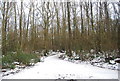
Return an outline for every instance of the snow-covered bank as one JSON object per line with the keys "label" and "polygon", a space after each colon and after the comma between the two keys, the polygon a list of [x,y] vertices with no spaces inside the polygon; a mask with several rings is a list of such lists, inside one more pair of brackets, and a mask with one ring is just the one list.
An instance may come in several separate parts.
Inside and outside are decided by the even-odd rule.
{"label": "snow-covered bank", "polygon": [[35,65],[35,66],[31,68],[27,68],[23,70],[16,74],[12,74],[8,76],[4,76],[3,79],[60,79],[58,78],[67,79],[118,79],[118,71],[114,70],[107,69],[91,66],[93,65],[88,65],[83,63],[81,64],[77,64],[70,62],[64,60],[58,59],[58,55],[53,55],[55,56],[50,56],[44,59],[44,62],[40,62]]}
{"label": "snow-covered bank", "polygon": [[[120,63],[114,62],[118,59],[112,59],[112,57],[108,58],[106,58],[105,58],[104,54],[96,57],[94,56],[95,57],[90,60],[90,57],[87,59],[83,61],[80,56],[79,56],[75,54],[74,56],[70,57],[69,57],[64,53],[59,53],[59,56],[58,57],[63,60],[78,64],[89,64],[97,67],[109,69],[114,70],[120,70],[120,68],[118,68],[118,64]],[[106,63],[106,59],[109,61],[107,62]],[[95,55],[96,55],[96,54],[95,53]]]}

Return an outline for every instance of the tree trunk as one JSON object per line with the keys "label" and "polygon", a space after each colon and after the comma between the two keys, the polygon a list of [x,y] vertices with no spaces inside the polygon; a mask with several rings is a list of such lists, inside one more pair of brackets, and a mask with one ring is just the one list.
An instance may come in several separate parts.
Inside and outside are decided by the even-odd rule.
{"label": "tree trunk", "polygon": [[3,14],[2,27],[2,54],[5,55],[7,54],[7,50],[6,39],[7,31],[6,30],[7,26],[8,14],[9,6],[9,2],[7,2],[7,9],[5,8],[6,2],[2,3],[4,4],[3,10]]}
{"label": "tree trunk", "polygon": [[83,22],[83,18],[82,9],[82,4],[80,4],[81,16],[81,36],[84,32]]}
{"label": "tree trunk", "polygon": [[91,1],[90,4],[91,9],[90,7],[91,11],[91,23],[92,31],[94,31],[93,19],[93,6]]}
{"label": "tree trunk", "polygon": [[102,16],[102,4],[103,3],[99,2],[100,7],[99,8],[98,20],[97,23],[98,21],[97,26],[97,41],[96,39],[97,43],[97,53],[100,52],[101,52],[101,28],[102,24],[101,26],[102,22],[101,24]]}
{"label": "tree trunk", "polygon": [[72,56],[71,45],[71,36],[72,36],[71,32],[70,21],[71,23],[70,18],[70,2],[67,2],[67,6],[68,18],[68,27],[69,37],[68,50],[68,56],[71,57]]}
{"label": "tree trunk", "polygon": [[19,24],[20,35],[19,38],[19,47],[21,51],[22,49],[22,15],[23,11],[22,13],[23,9],[23,2],[21,2],[21,11]]}
{"label": "tree trunk", "polygon": [[3,15],[2,26],[2,54],[5,55],[7,50],[6,49],[6,33],[5,20],[5,8],[6,2],[2,3],[4,4],[3,10],[3,14],[2,17]]}
{"label": "tree trunk", "polygon": [[14,33],[14,46],[15,44],[14,50],[17,51],[17,43],[18,45],[17,40],[17,20],[16,7],[16,3],[14,3],[14,8],[15,16],[14,20],[15,18],[15,22]]}
{"label": "tree trunk", "polygon": [[107,2],[104,2],[104,6],[105,16],[105,25],[104,32],[106,28],[107,32],[111,31],[108,29],[110,28],[109,21],[109,14],[108,13]]}
{"label": "tree trunk", "polygon": [[58,4],[53,4],[55,5],[55,9],[57,21],[57,46],[58,44],[57,49],[60,50],[60,26],[59,13],[56,5]]}
{"label": "tree trunk", "polygon": [[118,14],[119,12],[117,21],[118,31],[118,54],[117,55],[120,59],[120,22],[119,24],[120,20],[120,0],[118,3],[118,7],[119,11]]}

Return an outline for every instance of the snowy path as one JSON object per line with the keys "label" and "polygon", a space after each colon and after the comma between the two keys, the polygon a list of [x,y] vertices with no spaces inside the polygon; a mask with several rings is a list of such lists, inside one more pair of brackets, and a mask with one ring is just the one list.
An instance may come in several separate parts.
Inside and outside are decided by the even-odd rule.
{"label": "snowy path", "polygon": [[37,63],[34,67],[27,69],[25,69],[18,73],[13,75],[12,74],[8,76],[2,78],[7,79],[56,79],[60,78],[71,79],[118,79],[118,72],[113,70],[106,69],[92,66],[91,65],[83,64],[77,64],[62,60],[58,59],[57,55],[53,55],[55,56],[51,56],[44,59],[46,60],[43,62]]}

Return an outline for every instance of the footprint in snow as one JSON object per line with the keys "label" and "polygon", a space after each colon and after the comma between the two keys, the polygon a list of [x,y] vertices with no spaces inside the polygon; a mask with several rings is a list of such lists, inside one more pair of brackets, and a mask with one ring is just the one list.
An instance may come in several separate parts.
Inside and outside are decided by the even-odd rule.
{"label": "footprint in snow", "polygon": [[94,76],[89,76],[89,78],[92,78]]}
{"label": "footprint in snow", "polygon": [[74,74],[58,74],[57,77],[59,79],[67,79],[77,76]]}
{"label": "footprint in snow", "polygon": [[36,73],[39,74],[39,72]]}

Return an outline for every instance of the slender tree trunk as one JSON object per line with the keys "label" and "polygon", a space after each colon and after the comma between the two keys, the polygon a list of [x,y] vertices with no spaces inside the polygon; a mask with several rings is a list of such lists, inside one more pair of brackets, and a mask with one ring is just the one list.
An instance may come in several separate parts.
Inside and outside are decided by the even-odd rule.
{"label": "slender tree trunk", "polygon": [[106,28],[108,33],[110,31],[109,27],[110,29],[109,21],[109,17],[107,5],[107,2],[104,2],[104,6],[105,16],[105,25],[104,32]]}
{"label": "slender tree trunk", "polygon": [[3,18],[2,23],[2,54],[5,55],[6,53],[6,34],[5,21],[5,8],[6,2],[2,3],[4,4],[3,11],[3,15],[2,13]]}
{"label": "slender tree trunk", "polygon": [[22,15],[23,11],[22,13],[23,9],[23,2],[21,0],[21,11],[19,24],[20,34],[19,39],[20,37],[19,42],[20,50],[22,50]]}
{"label": "slender tree trunk", "polygon": [[71,39],[72,33],[71,35],[71,30],[70,21],[71,23],[70,18],[70,2],[67,2],[67,6],[68,18],[68,27],[69,37],[68,50],[68,54],[69,52],[68,56],[71,57],[72,56],[71,47]]}
{"label": "slender tree trunk", "polygon": [[[81,25],[81,38],[85,39],[84,38],[84,30],[83,17],[83,5],[84,4],[80,3],[80,7],[81,15],[80,13]],[[80,48],[81,51],[83,48],[83,46],[82,45],[79,46]],[[82,56],[82,55],[81,54],[81,56]]]}
{"label": "slender tree trunk", "polygon": [[65,5],[67,4],[63,3],[62,6],[62,14],[63,12],[62,17],[62,43],[63,47],[62,48],[63,50],[67,50],[67,46],[66,35],[66,9]]}
{"label": "slender tree trunk", "polygon": [[[43,8],[42,6],[42,10],[44,14],[43,14],[44,28],[43,27],[44,31],[44,54],[45,56],[48,51],[48,35],[49,21],[49,17],[50,17],[48,13],[50,13],[47,11],[51,11],[49,9],[49,3],[48,1],[46,5],[44,2]],[[45,8],[44,6],[45,4],[47,8],[46,7],[47,10],[45,12]]]}
{"label": "slender tree trunk", "polygon": [[74,6],[72,10],[73,12],[73,28],[74,26],[73,33],[73,40],[72,40],[74,43],[72,45],[73,48],[76,53],[77,53],[78,49],[79,50],[77,46],[79,46],[76,44],[79,44],[78,37],[78,31],[79,31],[77,23],[78,23],[77,19],[77,15],[76,10],[77,12],[76,4],[74,2]]}
{"label": "slender tree trunk", "polygon": [[88,34],[89,37],[89,30],[90,32],[89,23],[89,2],[85,2],[85,7],[87,20],[87,24]]}
{"label": "slender tree trunk", "polygon": [[14,46],[15,44],[14,50],[17,51],[17,43],[18,45],[17,40],[17,20],[16,7],[16,3],[14,3],[14,8],[15,16],[14,20],[15,18],[15,23],[14,32],[15,36],[14,34],[14,43],[15,41]]}
{"label": "slender tree trunk", "polygon": [[36,32],[35,23],[35,12],[34,7],[34,3],[32,3],[32,8],[33,6],[32,11],[32,35],[33,33],[32,37],[32,41],[30,42],[33,42],[32,47],[33,45],[32,51],[35,51],[35,43],[36,37],[35,36]]}
{"label": "slender tree trunk", "polygon": [[102,16],[102,4],[103,3],[99,2],[100,7],[99,8],[98,20],[97,23],[98,21],[97,26],[97,41],[96,39],[97,43],[97,52],[101,52],[101,26],[102,22],[101,24]]}
{"label": "slender tree trunk", "polygon": [[3,11],[3,15],[2,28],[2,54],[5,55],[7,54],[7,48],[6,41],[7,43],[6,39],[7,31],[6,31],[8,23],[7,21],[8,19],[8,14],[9,6],[9,2],[7,2],[7,8],[4,6],[6,6],[6,2],[2,3],[4,4]]}
{"label": "slender tree trunk", "polygon": [[82,4],[80,4],[81,16],[81,36],[84,32],[83,21],[83,17],[82,8]]}
{"label": "slender tree trunk", "polygon": [[57,49],[61,50],[60,49],[60,22],[58,9],[56,5],[58,4],[54,4],[55,6],[56,15],[57,21],[57,46],[58,44]]}
{"label": "slender tree trunk", "polygon": [[119,8],[118,15],[117,23],[118,29],[118,53],[117,55],[120,59],[120,0],[118,3],[118,10]]}
{"label": "slender tree trunk", "polygon": [[90,4],[91,9],[90,7],[91,11],[91,23],[92,31],[94,31],[93,19],[93,6],[91,1]]}

